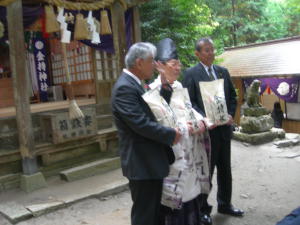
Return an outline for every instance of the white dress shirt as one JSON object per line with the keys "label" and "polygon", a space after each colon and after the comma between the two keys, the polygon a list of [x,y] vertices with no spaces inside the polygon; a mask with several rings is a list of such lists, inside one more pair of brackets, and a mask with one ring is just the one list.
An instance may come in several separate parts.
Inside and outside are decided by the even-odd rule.
{"label": "white dress shirt", "polygon": [[125,73],[130,76],[140,85],[142,84],[140,79],[135,75],[128,70],[124,68],[123,71]]}
{"label": "white dress shirt", "polygon": [[[210,67],[215,80],[219,78],[217,77],[213,67],[213,65],[210,66],[212,67]],[[208,77],[210,77],[209,74],[209,70],[208,72],[209,67],[201,62],[200,62],[204,67],[207,73]]]}

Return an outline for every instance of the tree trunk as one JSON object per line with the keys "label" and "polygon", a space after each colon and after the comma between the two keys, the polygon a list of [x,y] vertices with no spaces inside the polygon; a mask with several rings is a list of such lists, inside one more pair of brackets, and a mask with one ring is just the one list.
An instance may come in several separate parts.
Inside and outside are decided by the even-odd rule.
{"label": "tree trunk", "polygon": [[[237,29],[236,21],[234,21],[233,24],[232,29],[233,45],[236,46],[237,44],[237,37],[236,33]],[[235,0],[231,0],[232,8],[232,16],[233,20],[235,16],[235,4],[236,6]]]}

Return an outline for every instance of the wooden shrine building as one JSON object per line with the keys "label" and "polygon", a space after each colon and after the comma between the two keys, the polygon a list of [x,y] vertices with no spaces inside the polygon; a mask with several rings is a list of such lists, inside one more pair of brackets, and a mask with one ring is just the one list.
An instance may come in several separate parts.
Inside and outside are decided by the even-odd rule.
{"label": "wooden shrine building", "polygon": [[[141,40],[138,5],[145,1],[139,0],[82,0],[78,1],[46,0],[0,0],[0,21],[5,29],[4,36],[0,38],[0,191],[20,186],[23,190],[32,191],[46,185],[46,178],[53,175],[58,175],[61,170],[69,168],[99,159],[110,159],[110,166],[114,168],[119,167],[116,130],[113,125],[110,109],[110,99],[112,87],[124,66],[124,56],[130,45]],[[112,33],[103,35],[100,29],[100,43],[93,43],[89,40],[72,40],[67,46],[67,58],[75,99],[84,114],[84,118],[80,120],[70,120],[67,112],[69,105],[66,94],[66,78],[62,60],[61,34],[59,32],[47,33],[45,26],[45,5],[53,7],[56,17],[59,8],[63,7],[69,15],[76,17],[77,13],[82,13],[85,18],[91,10],[92,16],[101,21],[100,16],[101,11],[105,10],[108,15]]]}
{"label": "wooden shrine building", "polygon": [[270,41],[238,47],[228,48],[219,57],[221,61],[220,65],[225,67],[229,70],[232,79],[238,92],[238,108],[235,119],[236,123],[239,124],[240,112],[241,106],[245,97],[245,86],[249,85],[253,79],[257,79],[261,80],[261,98],[262,104],[270,110],[272,110],[275,101],[279,101],[285,114],[285,118],[283,122],[283,129],[287,132],[300,133],[300,93],[299,89],[300,79],[300,65],[299,61],[300,57],[300,36]]}

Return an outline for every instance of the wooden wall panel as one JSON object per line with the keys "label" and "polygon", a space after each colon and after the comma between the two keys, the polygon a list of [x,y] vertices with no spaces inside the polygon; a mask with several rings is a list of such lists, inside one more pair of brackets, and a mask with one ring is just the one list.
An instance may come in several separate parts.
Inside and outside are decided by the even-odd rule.
{"label": "wooden wall panel", "polygon": [[286,133],[300,133],[300,121],[290,120],[283,120],[283,129],[284,129]]}
{"label": "wooden wall panel", "polygon": [[0,80],[0,108],[14,106],[13,86],[12,82],[12,78],[3,78],[1,79]]}

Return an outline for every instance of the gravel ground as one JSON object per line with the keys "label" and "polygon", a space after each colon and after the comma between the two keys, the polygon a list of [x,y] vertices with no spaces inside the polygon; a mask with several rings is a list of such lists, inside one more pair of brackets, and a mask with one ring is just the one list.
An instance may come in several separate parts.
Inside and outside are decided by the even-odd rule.
{"label": "gravel ground", "polygon": [[[300,146],[296,146],[283,149],[278,149],[271,143],[258,146],[247,145],[233,140],[232,145],[232,161],[233,183],[233,197],[232,201],[235,206],[245,210],[245,216],[241,218],[235,218],[218,214],[215,206],[212,214],[214,225],[273,225],[291,211],[300,205],[300,157],[292,157],[296,154],[300,155]],[[131,201],[129,192],[126,191],[119,194],[102,199],[90,199],[74,204],[70,207],[53,212],[42,216],[18,223],[18,225],[130,225],[130,215]],[[216,205],[216,185],[214,185],[209,201],[212,205]],[[0,225],[10,225],[10,223],[0,216]]]}

